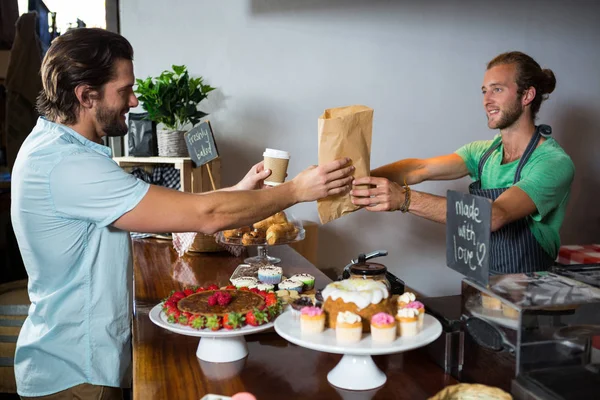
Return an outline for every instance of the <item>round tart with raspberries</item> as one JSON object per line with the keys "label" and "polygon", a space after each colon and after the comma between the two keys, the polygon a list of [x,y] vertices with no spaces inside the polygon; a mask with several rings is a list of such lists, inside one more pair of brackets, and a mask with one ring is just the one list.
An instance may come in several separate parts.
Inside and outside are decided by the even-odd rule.
{"label": "round tart with raspberries", "polygon": [[162,308],[167,317],[168,322],[189,326],[196,329],[208,329],[215,331],[222,329],[239,329],[247,325],[258,326],[271,322],[282,312],[282,303],[274,292],[261,291],[256,288],[249,289],[245,287],[239,289],[232,285],[221,289],[217,285],[212,285],[207,288],[189,288],[182,291],[174,292],[163,301]]}

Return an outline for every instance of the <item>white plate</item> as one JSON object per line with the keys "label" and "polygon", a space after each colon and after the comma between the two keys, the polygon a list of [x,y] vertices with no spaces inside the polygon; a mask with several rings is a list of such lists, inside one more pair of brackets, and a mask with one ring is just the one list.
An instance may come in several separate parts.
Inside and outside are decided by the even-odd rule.
{"label": "white plate", "polygon": [[256,327],[247,325],[240,329],[232,330],[222,329],[218,331],[213,331],[209,329],[198,330],[190,327],[168,322],[166,314],[162,310],[160,303],[153,307],[149,314],[151,321],[158,326],[170,331],[187,336],[201,337],[198,347],[196,351],[196,356],[201,360],[209,362],[222,363],[233,362],[245,358],[248,354],[248,350],[244,335],[256,333],[269,329],[274,325],[272,322]]}
{"label": "white plate", "polygon": [[391,343],[378,343],[371,341],[371,334],[364,334],[360,342],[351,344],[341,344],[337,342],[334,329],[327,329],[322,333],[307,335],[301,333],[300,321],[293,316],[291,312],[285,312],[275,320],[275,329],[278,334],[290,342],[313,350],[344,355],[336,366],[328,373],[327,378],[331,384],[342,389],[363,391],[377,388],[385,384],[387,377],[375,364],[371,356],[403,352],[424,346],[436,340],[442,334],[442,327],[438,320],[427,314],[424,317],[423,329],[414,337],[399,337]]}
{"label": "white plate", "polygon": [[381,343],[373,342],[369,333],[364,333],[360,342],[349,344],[341,344],[337,342],[334,329],[326,329],[323,333],[310,335],[302,334],[300,327],[300,320],[294,318],[291,312],[285,312],[275,320],[275,329],[279,335],[291,342],[300,346],[319,351],[337,354],[366,355],[379,355],[403,352],[424,346],[436,340],[442,334],[442,327],[438,320],[427,314],[424,317],[423,328],[416,336],[410,337],[399,337],[394,341],[390,343]]}
{"label": "white plate", "polygon": [[241,336],[261,332],[274,326],[273,321],[263,325],[254,327],[254,326],[247,325],[240,329],[230,330],[222,329],[218,331],[213,331],[209,329],[204,329],[198,330],[188,326],[168,322],[166,314],[162,310],[161,304],[158,304],[150,310],[149,316],[152,322],[163,328],[176,333],[189,336],[200,337],[210,337],[221,338]]}
{"label": "white plate", "polygon": [[231,399],[231,397],[212,394],[208,394],[203,397],[199,400],[227,400]]}

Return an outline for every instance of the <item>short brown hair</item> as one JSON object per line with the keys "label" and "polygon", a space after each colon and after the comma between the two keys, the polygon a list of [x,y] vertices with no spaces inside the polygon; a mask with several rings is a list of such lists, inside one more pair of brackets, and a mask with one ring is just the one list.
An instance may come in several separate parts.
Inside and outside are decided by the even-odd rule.
{"label": "short brown hair", "polygon": [[542,69],[538,63],[531,57],[521,52],[514,51],[501,54],[497,56],[487,64],[487,70],[497,65],[512,64],[516,65],[517,72],[516,83],[518,87],[518,94],[521,95],[530,87],[536,88],[536,95],[531,104],[531,108],[532,118],[535,119],[542,102],[548,98],[550,93],[554,91],[556,84],[556,79],[554,73],[549,69]]}
{"label": "short brown hair", "polygon": [[100,28],[76,28],[68,31],[53,41],[42,62],[41,73],[43,88],[37,99],[37,108],[41,115],[52,121],[67,124],[72,124],[76,122],[80,105],[75,93],[75,88],[82,84],[88,85],[102,94],[104,85],[115,77],[115,64],[118,59],[133,60],[133,49],[130,43],[121,35]]}

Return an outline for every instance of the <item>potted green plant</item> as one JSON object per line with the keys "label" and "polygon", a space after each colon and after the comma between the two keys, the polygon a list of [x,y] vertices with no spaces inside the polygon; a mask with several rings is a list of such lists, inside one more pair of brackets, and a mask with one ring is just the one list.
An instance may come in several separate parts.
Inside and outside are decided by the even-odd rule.
{"label": "potted green plant", "polygon": [[171,70],[165,70],[157,77],[149,77],[144,80],[137,78],[135,91],[144,109],[148,114],[147,118],[161,125],[163,129],[157,129],[157,137],[159,156],[186,157],[188,153],[184,138],[184,134],[201,120],[207,113],[198,110],[198,104],[207,97],[208,93],[216,89],[204,83],[202,77],[191,78],[186,67],[173,65]]}

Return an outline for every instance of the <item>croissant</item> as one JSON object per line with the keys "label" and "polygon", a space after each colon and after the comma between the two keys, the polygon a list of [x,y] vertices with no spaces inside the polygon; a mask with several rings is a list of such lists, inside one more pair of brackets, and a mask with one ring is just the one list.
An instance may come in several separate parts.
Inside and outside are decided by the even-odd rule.
{"label": "croissant", "polygon": [[246,227],[239,228],[228,230],[224,230],[223,232],[223,236],[227,239],[238,239],[242,237],[244,233],[250,232],[251,228],[246,226]]}
{"label": "croissant", "polygon": [[295,238],[298,233],[298,230],[294,224],[287,222],[289,223],[281,223],[272,225],[267,229],[266,236],[267,244],[271,245],[291,240]]}
{"label": "croissant", "polygon": [[250,245],[263,244],[265,239],[264,238],[260,233],[261,232],[253,231],[252,232],[248,232],[243,235],[242,240],[242,244],[245,245]]}
{"label": "croissant", "polygon": [[288,221],[286,216],[284,212],[279,212],[265,219],[255,223],[253,226],[255,229],[259,229],[265,231],[272,225],[274,224],[287,223]]}

